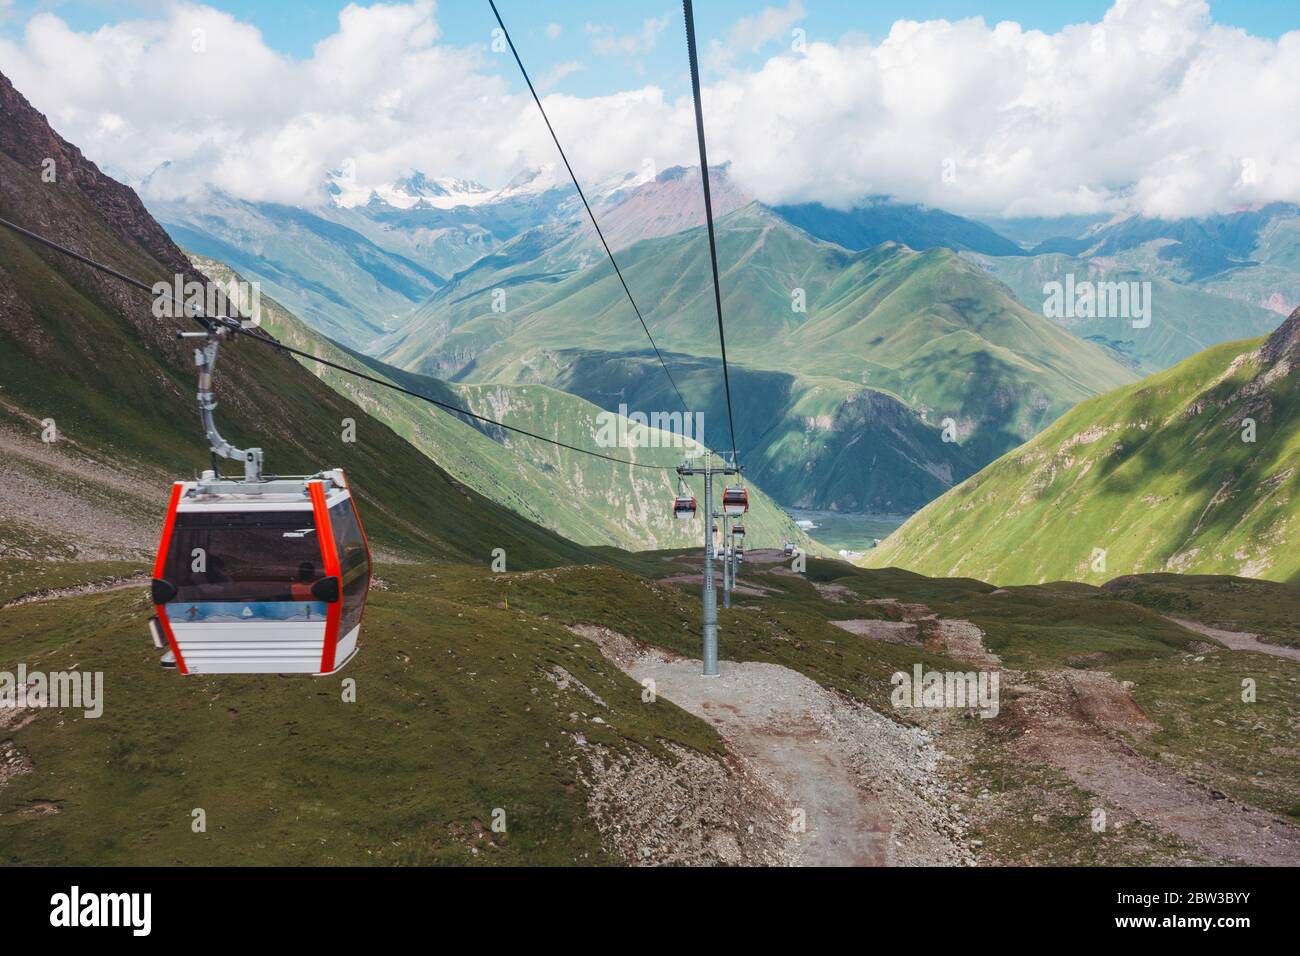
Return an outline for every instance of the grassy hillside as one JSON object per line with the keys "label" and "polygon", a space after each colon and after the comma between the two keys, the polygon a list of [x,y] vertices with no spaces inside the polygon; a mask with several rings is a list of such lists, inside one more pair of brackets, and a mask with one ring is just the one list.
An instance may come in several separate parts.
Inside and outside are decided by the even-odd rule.
{"label": "grassy hillside", "polygon": [[[6,669],[18,658],[33,669],[102,671],[105,675],[104,717],[86,720],[79,712],[45,713],[13,735],[37,769],[0,788],[0,859],[7,863],[134,865],[598,864],[615,862],[587,817],[585,790],[578,784],[575,739],[621,752],[637,747],[663,754],[665,742],[713,754],[720,748],[712,729],[669,704],[644,707],[640,687],[556,622],[495,606],[504,592],[492,575],[447,565],[384,567],[386,590],[375,593],[365,618],[369,644],[341,677],[356,681],[356,703],[343,702],[340,678],[302,681],[270,676],[183,679],[159,667],[141,625],[148,608],[142,589],[8,609],[0,619]],[[595,707],[572,685],[556,687],[556,673],[573,674],[604,703]],[[194,807],[206,812],[207,832],[192,831]],[[490,830],[496,808],[505,809],[506,833]],[[644,590],[632,576],[609,572]]]}
{"label": "grassy hillside", "polygon": [[[925,346],[959,349],[947,336],[963,336],[990,355],[990,373],[1025,374],[1032,385],[1048,388],[1047,398],[1065,400],[1126,381],[1130,375],[1098,349],[1087,346],[1021,306],[981,272],[943,249],[920,254],[893,244],[859,253],[816,241],[755,204],[721,219],[719,257],[726,265],[724,311],[732,319],[727,343],[741,361],[754,367],[830,375],[879,387],[935,408],[974,391],[943,390],[916,364],[934,356]],[[516,308],[507,287],[504,311],[492,312],[490,283],[483,282],[477,299],[462,300],[457,311],[436,314],[453,331],[441,348],[470,345],[480,326],[495,331],[495,345],[474,354],[471,377],[492,379],[530,353],[578,345],[612,352],[630,347],[637,327],[616,277],[599,263],[552,285],[543,295]],[[717,344],[707,257],[699,255],[704,236],[699,229],[634,245],[621,258],[631,288],[656,291],[643,308],[661,348],[701,356],[716,356]],[[413,323],[403,331],[406,353],[422,335],[422,327]],[[791,308],[795,289],[805,291],[806,313]]]}
{"label": "grassy hillside", "polygon": [[[197,422],[193,378],[179,349],[166,342],[144,342],[129,317],[103,306],[61,273],[60,262],[46,261],[18,239],[0,235],[5,261],[0,268],[0,283],[30,307],[20,328],[0,330],[0,375],[5,385],[0,420],[16,433],[36,437],[45,418],[55,420],[63,446],[107,469],[146,467],[142,481],[152,481],[159,523],[169,481],[207,467],[206,445]],[[344,467],[352,477],[368,528],[380,545],[413,553],[489,561],[493,547],[506,547],[521,564],[565,561],[585,557],[580,549],[462,487],[382,424],[302,370],[293,361],[249,342],[226,348],[217,375],[218,417],[226,436],[238,444],[257,443],[266,449],[268,467],[279,473],[310,473],[324,467]],[[359,440],[351,445],[340,441],[343,420],[357,420]],[[112,237],[105,236],[100,252],[111,252]],[[23,536],[20,528],[10,528],[16,540]],[[158,276],[157,268],[136,273]]]}
{"label": "grassy hillside", "polygon": [[[806,376],[740,365],[730,369],[738,443],[750,478],[787,507],[880,513],[911,512],[978,469],[978,461],[961,442],[944,442],[934,427],[892,396],[831,377]],[[579,395],[606,409],[629,403],[632,408],[673,408],[677,399],[653,354],[616,355],[578,350],[552,351],[533,374],[565,391]],[[692,406],[703,415],[709,441],[716,446],[728,442],[726,404],[719,361],[675,354],[669,356],[674,378]]]}
{"label": "grassy hillside", "polygon": [[1181,284],[1150,268],[1119,265],[1112,260],[1079,258],[1055,253],[1026,257],[970,256],[973,261],[1008,285],[1017,298],[1033,311],[1042,311],[1045,296],[1042,289],[1047,282],[1064,282],[1066,274],[1073,274],[1078,282],[1136,282],[1151,281],[1151,326],[1135,329],[1130,318],[1062,319],[1055,320],[1076,335],[1115,350],[1147,374],[1164,369],[1214,344],[1267,334],[1279,325],[1283,317],[1255,304]]}
{"label": "grassy hillside", "polygon": [[1104,586],[1108,592],[1122,599],[1180,619],[1197,621],[1223,630],[1252,633],[1265,641],[1300,648],[1300,587],[1263,580],[1225,576],[1160,574],[1122,576]]}
{"label": "grassy hillside", "polygon": [[[206,445],[198,424],[191,347],[174,338],[180,322],[153,318],[149,296],[0,230],[0,432],[7,446],[46,449],[50,461],[20,469],[34,490],[6,481],[0,491],[0,554],[14,547],[27,553],[29,541],[49,533],[23,516],[55,491],[47,471],[61,468],[69,501],[86,503],[89,535],[119,519],[134,534],[154,537],[161,522],[168,483],[210,466]],[[344,467],[351,475],[368,530],[380,547],[411,554],[488,563],[494,548],[504,547],[517,567],[591,560],[590,552],[498,506],[457,482],[408,443],[287,357],[245,340],[224,348],[216,379],[217,417],[226,436],[239,446],[262,445],[270,473],[309,474],[326,467]],[[66,142],[0,76],[0,213],[146,281],[171,281],[175,274],[202,279],[129,189],[106,177]],[[60,439],[47,448],[38,441],[44,419],[54,419]],[[45,184],[40,176],[42,156],[56,158],[60,178]],[[342,442],[342,421],[356,419],[358,442]],[[123,513],[122,500],[156,502],[151,514],[147,507]],[[112,498],[93,489],[117,478]]]}
{"label": "grassy hillside", "polygon": [[[372,594],[365,650],[342,676],[356,679],[356,703],[343,702],[340,681],[247,676],[179,678],[158,668],[137,624],[146,607],[142,588],[13,607],[0,611],[0,668],[81,669],[106,673],[103,717],[48,711],[9,731],[14,749],[33,768],[0,786],[0,856],[7,864],[475,864],[593,864],[631,862],[612,854],[594,823],[585,784],[597,762],[658,755],[654,788],[665,786],[681,753],[715,757],[725,751],[713,729],[662,700],[648,707],[639,686],[564,625],[595,622],[676,653],[698,653],[699,631],[684,625],[698,605],[691,595],[628,573],[593,567],[500,576],[448,564],[383,567],[387,589]],[[851,618],[897,619],[899,607],[867,602],[889,597],[976,624],[1009,668],[1076,668],[1082,659],[1134,682],[1141,707],[1162,729],[1143,749],[1249,804],[1284,812],[1298,801],[1294,756],[1278,755],[1297,705],[1290,661],[1203,651],[1206,643],[1151,611],[1095,588],[1029,588],[999,591],[973,580],[937,580],[813,559],[806,577],[747,568],[768,593],[721,612],[721,640],[726,661],[757,661],[787,667],[903,721],[909,717],[889,708],[890,674],[916,664],[943,669],[968,667],[927,649],[852,637],[831,622]],[[1015,721],[964,720],[954,713],[940,741],[955,754],[974,751],[955,796],[972,816],[972,836],[1022,862],[1143,863],[1154,848],[1145,829],[1096,834],[1087,823],[1096,800],[1045,768],[1016,755]],[[1242,660],[1262,690],[1244,718],[1238,698]],[[688,801],[666,812],[673,831],[699,828]],[[645,811],[644,794],[634,789],[617,822],[626,824]],[[207,832],[193,832],[194,809],[206,813]],[[490,830],[496,809],[505,811],[505,833]],[[990,804],[1011,805],[1004,817],[980,812]],[[1188,673],[1194,670],[1197,699],[1188,701]],[[1033,813],[1051,814],[1040,826],[1026,823]],[[819,589],[833,586],[841,596],[830,602]],[[735,824],[713,818],[702,829]]]}
{"label": "grassy hillside", "polygon": [[[1121,574],[1169,571],[1261,577],[1277,581],[1300,581],[1300,556],[1290,544],[1300,523],[1300,477],[1295,466],[1300,452],[1300,387],[1293,372],[1300,349],[1300,316],[1297,312],[1268,339],[1217,345],[1149,379],[1083,403],[1029,443],[1000,459],[917,514],[862,562],[876,567],[897,566],[924,573],[972,575],[1004,585],[1066,579],[1100,583]],[[1249,438],[1245,419],[1254,420],[1255,442]],[[1094,550],[1105,550],[1104,564],[1094,560]]]}

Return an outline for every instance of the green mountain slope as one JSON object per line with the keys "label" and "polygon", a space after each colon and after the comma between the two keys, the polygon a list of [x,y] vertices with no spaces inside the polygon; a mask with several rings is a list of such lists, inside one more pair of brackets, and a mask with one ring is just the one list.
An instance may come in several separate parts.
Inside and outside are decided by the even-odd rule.
{"label": "green mountain slope", "polygon": [[[304,366],[412,444],[473,490],[570,540],[587,545],[613,545],[634,550],[695,547],[700,543],[702,524],[675,520],[670,509],[678,484],[673,472],[621,465],[577,453],[431,407],[427,403],[304,360]],[[667,435],[651,428],[645,437],[649,447],[600,447],[601,409],[573,395],[541,385],[456,385],[394,368],[339,347],[312,330],[266,296],[262,300],[263,327],[287,344],[363,371],[429,397],[579,447],[646,464],[675,466],[683,455]],[[756,485],[751,485],[751,509],[746,525],[750,546],[776,547],[791,540],[812,551],[817,547]],[[203,273],[223,285],[238,275],[223,264],[197,256],[194,262]],[[702,501],[702,479],[690,483],[694,494]]]}
{"label": "green mountain slope", "polygon": [[279,298],[329,336],[353,346],[364,346],[391,329],[398,319],[441,287],[445,279],[427,263],[382,246],[350,226],[304,210],[278,204],[245,202],[213,191],[199,202],[152,202],[151,209],[178,244],[194,252],[228,262],[248,279],[258,281],[266,292]]}
{"label": "green mountain slope", "polygon": [[[909,462],[887,467],[883,477],[900,490],[888,507],[910,511],[975,468],[1029,437],[1077,401],[1132,380],[1132,373],[1105,351],[1082,341],[1020,305],[1005,288],[951,252],[937,249],[922,253],[888,244],[858,254],[814,239],[760,206],[752,204],[720,220],[719,237],[730,355],[737,365],[737,384],[763,382],[737,401],[746,450],[758,445],[758,478],[783,504],[857,511],[885,507],[878,490],[851,476],[874,468],[892,437],[904,432]],[[571,373],[572,355],[641,353],[644,337],[607,262],[553,271],[550,262],[564,247],[520,238],[513,254],[496,263],[488,258],[454,280],[387,341],[381,357],[404,368],[477,382],[536,382],[566,388],[605,407],[674,408],[648,375],[615,392],[591,374],[594,362],[585,362],[582,375]],[[660,348],[681,373],[692,406],[712,410],[713,376],[694,376],[691,368],[718,355],[705,237],[699,229],[635,244],[620,254],[620,263],[633,293],[656,290],[640,302]],[[949,416],[956,422],[959,452],[940,440],[939,426]],[[770,384],[776,372],[787,400],[756,394]],[[821,490],[794,476],[815,471]],[[884,416],[862,416],[861,409],[889,406]],[[806,441],[791,438],[803,432],[819,432]],[[711,431],[723,421],[710,414]]]}
{"label": "green mountain slope", "polygon": [[1130,318],[1062,318],[1053,320],[1080,337],[1112,349],[1148,374],[1168,367],[1212,345],[1267,334],[1277,327],[1283,317],[1258,305],[1186,285],[1141,266],[1120,266],[1112,260],[1075,258],[1058,252],[1028,257],[997,257],[973,255],[968,258],[1005,283],[1029,310],[1043,310],[1045,283],[1065,281],[1066,274],[1074,274],[1076,282],[1151,282],[1151,324],[1146,328],[1134,328]]}
{"label": "green mountain slope", "polygon": [[1020,247],[988,225],[940,210],[876,197],[848,210],[831,209],[817,202],[773,207],[776,213],[813,236],[855,250],[864,250],[889,241],[899,242],[918,250],[940,247],[956,250],[970,250],[998,256],[1015,256],[1025,254]]}
{"label": "green mountain slope", "polygon": [[[800,375],[733,364],[730,371],[738,441],[749,478],[789,507],[887,514],[915,510],[979,468],[979,464],[962,444],[945,442],[931,425],[891,396],[835,378]],[[544,379],[567,392],[579,394],[602,407],[674,408],[677,398],[653,354],[615,354],[574,350],[547,352]],[[716,447],[726,447],[729,440],[724,389],[719,361],[675,354],[668,356],[678,386],[703,417],[707,441]]]}
{"label": "green mountain slope", "polygon": [[1300,386],[1294,371],[1300,363],[1300,314],[1298,310],[1267,339],[1217,345],[1160,374],[1084,403],[1020,449],[1011,452],[921,511],[861,561],[873,567],[896,566],[920,572],[975,576],[1004,585],[1066,579],[1100,583],[1122,574],[1169,571],[1204,574],[1230,574],[1292,582],[1300,578],[1300,557],[1291,545],[1300,522],[1300,428]]}
{"label": "green mountain slope", "polygon": [[[623,758],[671,757],[665,745],[714,759],[724,750],[713,729],[670,704],[645,707],[640,686],[603,658],[594,643],[575,639],[558,618],[500,608],[527,585],[527,576],[501,576],[452,565],[410,565],[384,571],[390,589],[374,593],[367,611],[368,645],[344,673],[360,687],[355,704],[340,703],[339,679],[290,680],[272,675],[181,678],[160,668],[139,624],[149,612],[143,588],[9,609],[0,616],[4,668],[87,669],[105,673],[105,708],[101,719],[85,719],[79,711],[48,711],[22,721],[6,753],[22,752],[37,772],[4,776],[0,786],[0,857],[8,864],[410,865],[415,864],[611,865],[621,862],[595,826],[576,762],[586,755]],[[671,589],[651,592],[638,577],[586,567],[563,584],[648,616],[658,630],[677,623]],[[205,808],[207,833],[192,831],[191,807]],[[507,833],[488,830],[497,807],[506,811]],[[32,816],[32,806],[53,806],[58,812]]]}

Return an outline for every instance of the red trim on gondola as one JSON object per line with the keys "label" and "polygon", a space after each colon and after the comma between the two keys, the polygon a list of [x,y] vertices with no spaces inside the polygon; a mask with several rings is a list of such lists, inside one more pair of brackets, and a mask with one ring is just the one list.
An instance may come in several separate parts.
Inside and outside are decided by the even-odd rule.
{"label": "red trim on gondola", "polygon": [[174,656],[179,673],[185,675],[189,673],[171,626],[170,621],[164,606],[156,605],[156,614]]}
{"label": "red trim on gondola", "polygon": [[358,628],[364,623],[364,616],[368,603],[368,597],[373,575],[373,559],[367,536],[356,503],[356,499],[351,491],[350,484],[345,473],[340,471],[345,489],[349,492],[349,499],[358,527],[361,531],[367,556],[367,584],[362,606],[362,613],[358,621]]}
{"label": "red trim on gondola", "polygon": [[[153,570],[153,578],[162,579],[165,570],[167,557],[170,547],[177,515],[178,506],[184,487],[183,482],[175,482],[173,486]],[[189,673],[175,637],[164,605],[155,605],[157,617],[175,658],[178,671],[182,676]]]}
{"label": "red trim on gondola", "polygon": [[183,482],[175,482],[172,487],[159,545],[153,569],[153,578],[161,578],[165,569],[166,558],[172,537],[177,514],[178,505],[184,486]]}
{"label": "red trim on gondola", "polygon": [[308,485],[319,540],[322,552],[322,559],[325,575],[337,577],[340,583],[340,599],[328,605],[325,636],[321,664],[321,673],[330,673],[334,671],[342,608],[342,583],[336,544],[327,506],[323,481],[311,481]]}

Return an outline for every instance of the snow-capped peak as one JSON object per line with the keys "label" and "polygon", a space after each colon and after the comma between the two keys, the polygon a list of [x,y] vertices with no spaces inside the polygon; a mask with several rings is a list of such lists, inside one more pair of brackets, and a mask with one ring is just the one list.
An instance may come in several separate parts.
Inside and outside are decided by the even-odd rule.
{"label": "snow-capped peak", "polygon": [[337,174],[331,176],[325,185],[335,205],[344,209],[362,206],[378,201],[399,209],[410,209],[419,206],[446,209],[462,206],[478,205],[492,198],[492,192],[477,182],[446,177],[432,178],[416,171],[390,184],[362,185],[353,177]]}
{"label": "snow-capped peak", "polygon": [[567,173],[563,172],[556,163],[546,163],[540,167],[523,170],[512,178],[504,187],[492,195],[492,202],[500,201],[528,195],[537,195],[569,183]]}

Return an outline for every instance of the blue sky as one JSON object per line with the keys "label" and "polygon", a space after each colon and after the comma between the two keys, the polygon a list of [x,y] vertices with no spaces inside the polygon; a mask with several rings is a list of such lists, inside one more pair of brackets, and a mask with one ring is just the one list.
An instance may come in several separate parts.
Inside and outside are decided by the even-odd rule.
{"label": "blue sky", "polygon": [[[686,83],[684,43],[680,3],[666,0],[499,0],[498,6],[531,73],[540,79],[565,64],[582,64],[552,84],[555,91],[584,96],[602,95],[654,83],[677,95]],[[801,0],[806,13],[798,22],[811,39],[832,41],[852,31],[879,39],[897,19],[957,19],[981,15],[989,24],[1012,19],[1027,28],[1053,32],[1070,23],[1099,21],[1112,0],[847,0]],[[337,30],[339,11],[347,4],[314,0],[217,0],[209,4],[259,28],[268,46],[299,59],[309,57],[314,45]],[[52,12],[82,32],[125,19],[152,16],[167,4],[154,0],[10,0],[1,32],[16,36],[29,16],[39,11]],[[1243,28],[1254,35],[1272,38],[1300,27],[1300,6],[1292,0],[1210,0],[1215,21]],[[461,45],[485,44],[495,23],[486,0],[440,0],[437,16],[445,42]],[[701,0],[696,5],[697,28],[702,48],[712,39],[724,39],[737,21],[781,0]],[[646,20],[667,20],[651,49],[631,55],[602,55],[594,48],[599,37],[641,36]],[[732,65],[750,67],[764,58],[761,51],[741,54]],[[503,73],[518,84],[512,64]],[[558,24],[558,36],[548,35],[547,27]],[[597,35],[590,27],[609,28]]]}
{"label": "blue sky", "polygon": [[[1300,198],[1300,14],[1296,0],[1212,0],[1207,20],[1203,0],[697,0],[710,154],[748,194],[769,203],[815,201],[843,206],[880,193],[972,215],[1143,214],[1176,218]],[[490,50],[494,21],[486,0],[427,0],[346,8],[300,0],[222,0],[206,6],[143,0],[0,0],[0,68],[58,130],[114,176],[177,199],[214,187],[241,198],[301,204],[318,201],[325,178],[345,168],[358,196],[416,171],[503,186],[522,171],[552,168],[557,157],[508,53]],[[680,8],[673,0],[499,0],[503,15],[586,182],[698,161]],[[791,49],[794,27],[805,31],[807,44]],[[900,16],[913,25],[891,32]]]}

